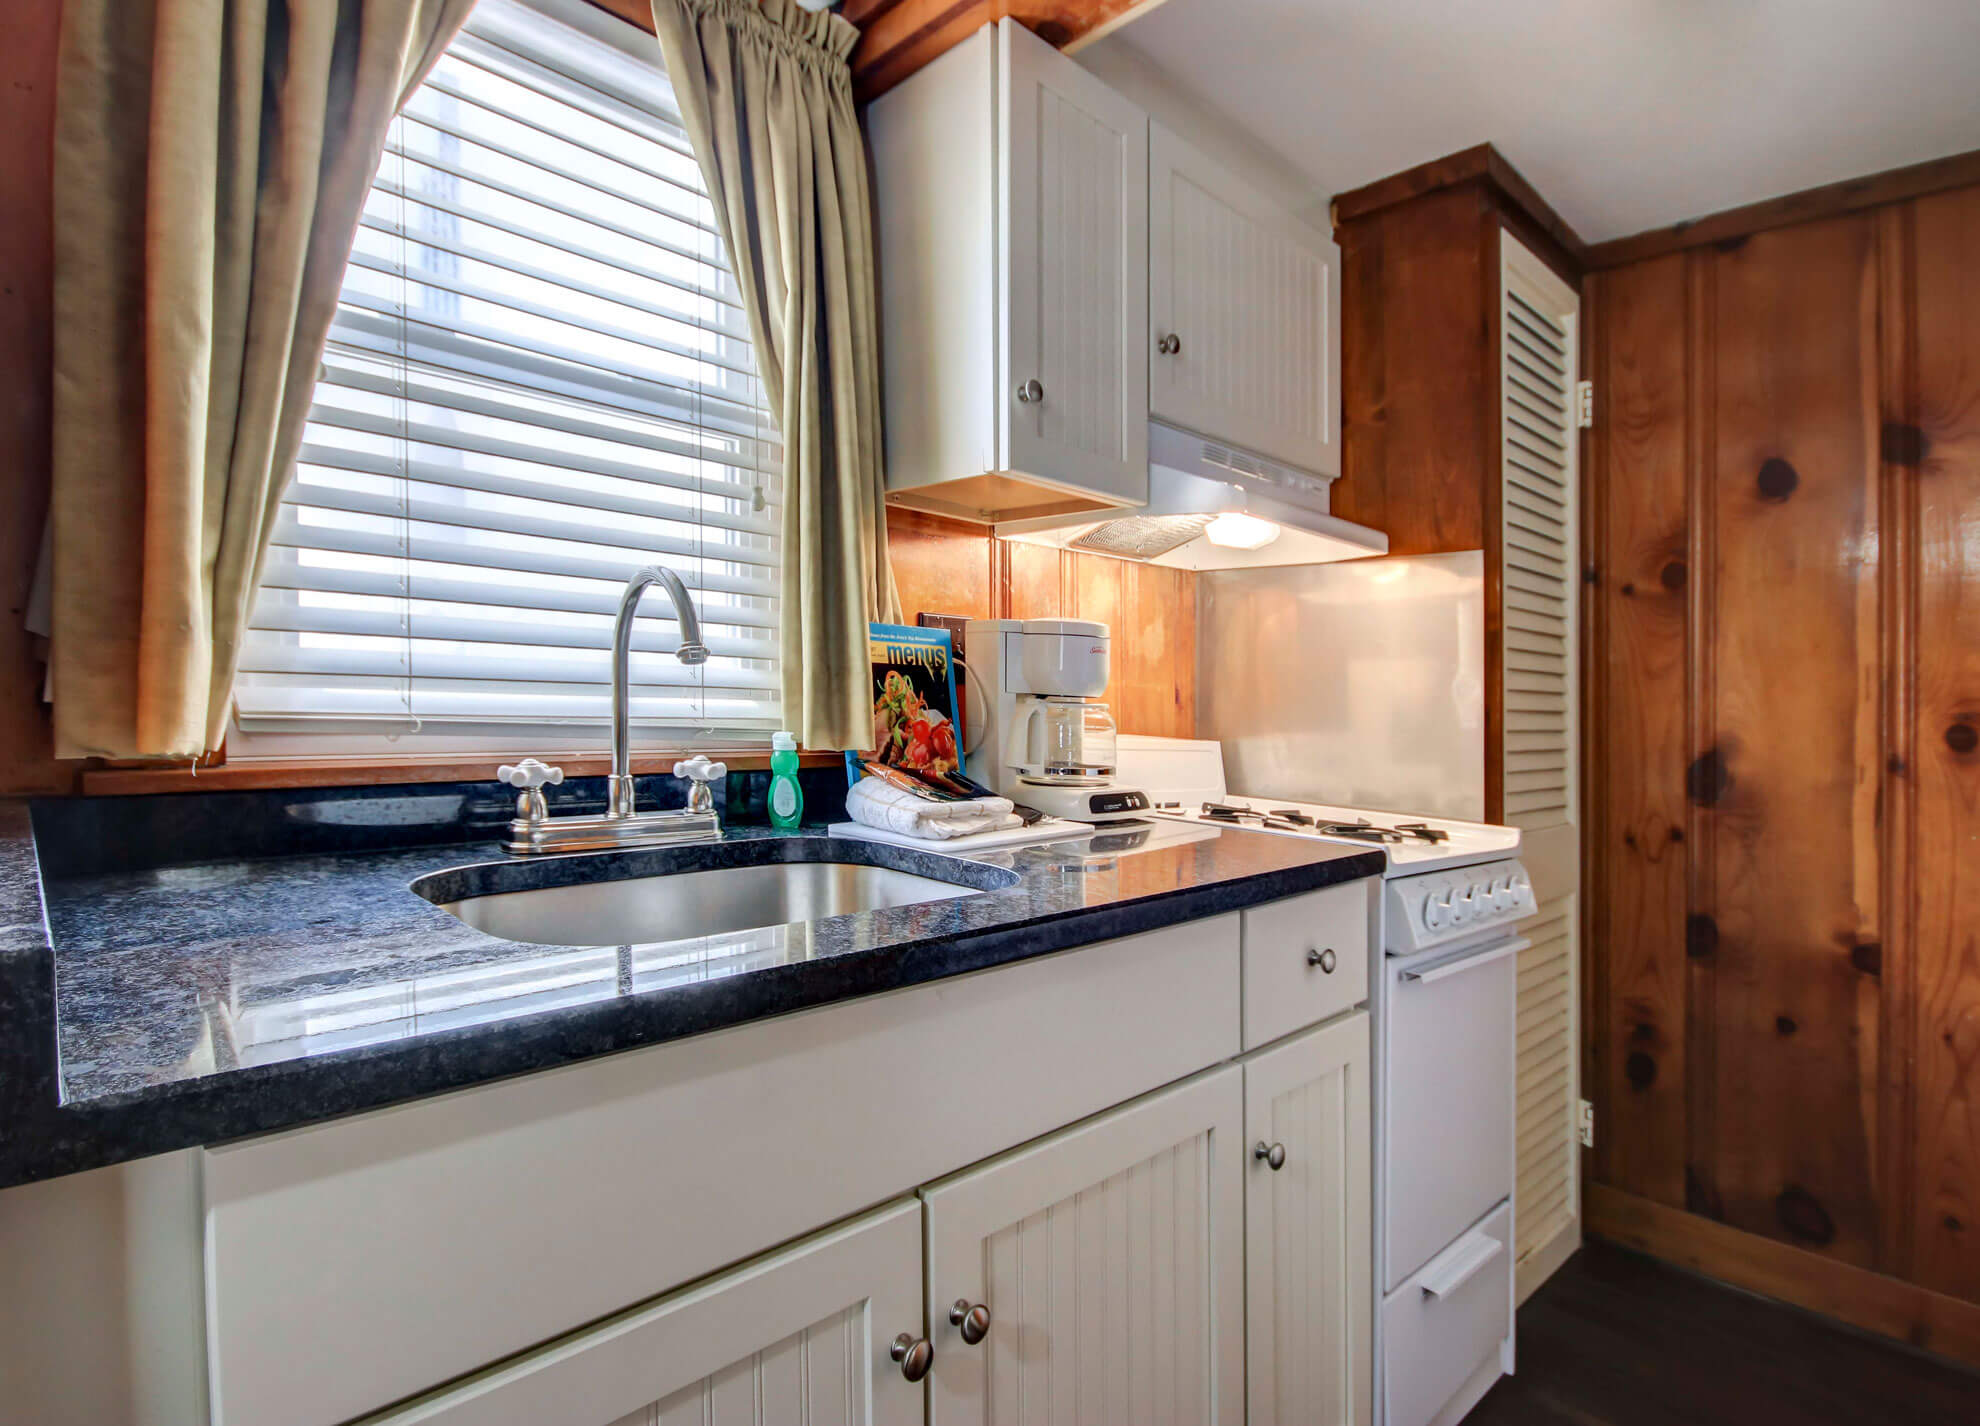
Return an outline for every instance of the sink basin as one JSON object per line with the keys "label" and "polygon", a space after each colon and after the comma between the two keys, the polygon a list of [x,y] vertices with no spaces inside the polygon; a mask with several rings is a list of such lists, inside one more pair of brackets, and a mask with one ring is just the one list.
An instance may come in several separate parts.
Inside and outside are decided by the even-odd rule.
{"label": "sink basin", "polygon": [[795,860],[758,859],[763,849],[790,850],[790,842],[740,843],[722,850],[737,853],[744,864],[636,874],[660,853],[641,853],[631,875],[624,856],[600,858],[599,879],[528,889],[502,889],[537,870],[528,864],[503,864],[424,877],[413,889],[463,922],[490,935],[521,942],[575,946],[623,945],[722,935],[866,911],[940,901],[970,895],[1016,880],[999,869],[949,858],[917,857],[918,861],[981,884],[974,885],[870,863],[863,845],[819,841],[824,845],[800,848],[806,854]]}

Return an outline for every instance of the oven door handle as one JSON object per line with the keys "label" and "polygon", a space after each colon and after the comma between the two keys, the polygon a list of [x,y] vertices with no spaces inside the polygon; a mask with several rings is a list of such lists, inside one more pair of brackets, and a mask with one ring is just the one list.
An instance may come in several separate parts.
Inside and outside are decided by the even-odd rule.
{"label": "oven door handle", "polygon": [[1485,952],[1455,959],[1422,971],[1403,971],[1400,978],[1406,982],[1422,985],[1428,985],[1506,959],[1533,945],[1529,938],[1515,938]]}

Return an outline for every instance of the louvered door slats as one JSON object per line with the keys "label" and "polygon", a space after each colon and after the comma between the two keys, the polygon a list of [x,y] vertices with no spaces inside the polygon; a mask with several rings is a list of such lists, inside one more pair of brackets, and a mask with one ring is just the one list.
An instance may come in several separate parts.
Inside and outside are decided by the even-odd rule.
{"label": "louvered door slats", "polygon": [[1576,448],[1577,303],[1573,292],[1509,237],[1501,237],[1501,523],[1504,717],[1502,751],[1504,819],[1527,832],[1527,860],[1542,905],[1522,929],[1532,944],[1519,955],[1517,1015],[1517,1252],[1521,1263],[1539,1262],[1577,1227],[1575,992],[1577,869],[1574,826],[1577,816],[1575,707],[1578,695],[1575,658]]}

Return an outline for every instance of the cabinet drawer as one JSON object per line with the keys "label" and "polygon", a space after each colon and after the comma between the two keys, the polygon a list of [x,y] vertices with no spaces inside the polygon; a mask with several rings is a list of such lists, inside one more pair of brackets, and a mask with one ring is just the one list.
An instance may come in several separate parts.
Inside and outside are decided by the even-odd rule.
{"label": "cabinet drawer", "polygon": [[1380,884],[1371,878],[1247,909],[1242,914],[1242,1011],[1244,1047],[1253,1048],[1350,1009],[1366,999],[1375,899],[1370,892]]}

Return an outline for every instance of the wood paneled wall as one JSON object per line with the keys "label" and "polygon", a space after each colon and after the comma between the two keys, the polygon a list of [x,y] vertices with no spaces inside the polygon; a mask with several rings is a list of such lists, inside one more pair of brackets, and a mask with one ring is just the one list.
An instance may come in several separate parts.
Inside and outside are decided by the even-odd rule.
{"label": "wood paneled wall", "polygon": [[51,726],[39,698],[43,666],[22,623],[41,541],[49,489],[52,321],[52,143],[58,4],[0,6],[0,129],[8,138],[0,153],[0,323],[0,531],[0,749],[0,795],[67,791],[73,784],[75,766],[53,760]]}
{"label": "wood paneled wall", "polygon": [[1106,695],[1122,732],[1181,737],[1195,736],[1195,704],[1197,576],[1192,572],[993,539],[985,527],[892,507],[888,517],[892,562],[907,619],[923,612],[978,618],[1082,618],[1106,622],[1113,632],[1112,681]]}
{"label": "wood paneled wall", "polygon": [[[1589,362],[1599,401],[1588,461],[1589,1089],[1598,1109],[1590,1226],[1926,1345],[1980,1360],[1980,1014],[1980,187],[1968,187],[1671,253],[1594,274],[1585,288]],[[1750,1236],[1751,1249],[1727,1250],[1725,1228]]]}

